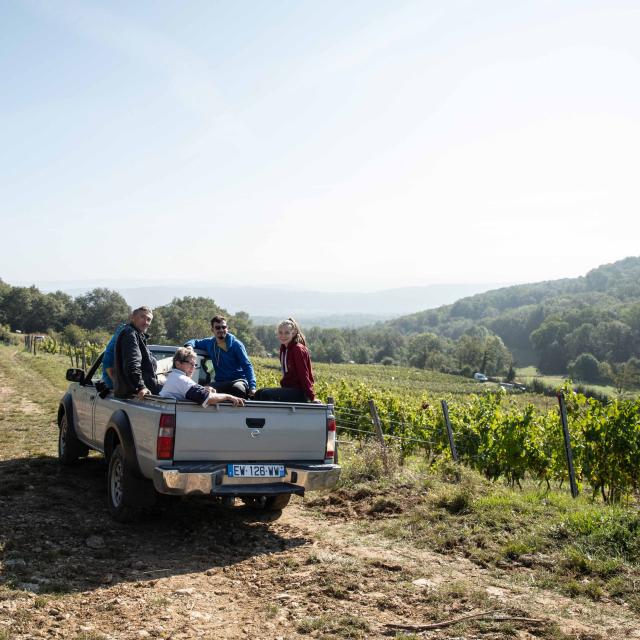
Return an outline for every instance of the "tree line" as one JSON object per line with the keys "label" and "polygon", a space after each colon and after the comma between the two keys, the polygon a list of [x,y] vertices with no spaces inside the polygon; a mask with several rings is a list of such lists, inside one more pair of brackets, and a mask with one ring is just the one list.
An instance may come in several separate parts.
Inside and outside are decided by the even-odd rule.
{"label": "tree line", "polygon": [[[509,372],[512,357],[502,340],[485,327],[472,327],[456,339],[430,332],[407,335],[384,324],[358,329],[331,329],[312,327],[304,330],[312,356],[318,362],[398,364],[467,375],[479,370],[491,376],[504,376]],[[97,288],[74,298],[64,292],[42,293],[35,287],[13,287],[0,280],[0,323],[6,332],[19,330],[24,333],[47,333],[61,344],[75,346],[106,343],[118,323],[126,320],[131,310],[124,298],[118,292],[104,288]],[[154,319],[150,329],[150,342],[155,343],[181,344],[189,338],[210,336],[210,319],[216,314],[226,315],[232,333],[242,340],[251,355],[276,355],[279,348],[275,326],[255,326],[246,312],[231,314],[210,298],[186,296],[154,309]]]}
{"label": "tree line", "polygon": [[[479,370],[489,376],[513,378],[514,365],[535,364],[542,373],[568,375],[576,382],[614,384],[619,390],[640,386],[640,257],[627,259],[597,268],[584,277],[508,287],[462,299],[453,304],[357,329],[303,327],[312,356],[317,362],[394,364],[467,375]],[[127,318],[130,310],[124,298],[114,290],[97,288],[74,298],[64,292],[42,293],[35,287],[13,287],[0,280],[0,339],[10,331],[57,333],[70,344],[89,343],[104,344],[119,322]],[[243,341],[251,355],[276,355],[279,347],[275,326],[255,326],[246,312],[231,314],[210,298],[186,296],[154,309],[154,321],[150,330],[152,343],[180,344],[190,338],[210,335],[210,318],[218,314],[226,315],[231,331]]]}

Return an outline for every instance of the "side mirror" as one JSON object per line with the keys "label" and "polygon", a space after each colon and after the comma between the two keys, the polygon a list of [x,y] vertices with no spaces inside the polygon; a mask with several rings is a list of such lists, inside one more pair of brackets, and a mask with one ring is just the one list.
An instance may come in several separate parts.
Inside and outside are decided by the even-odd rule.
{"label": "side mirror", "polygon": [[81,369],[75,368],[69,368],[66,373],[66,380],[72,382],[76,382],[82,384],[84,381],[85,372]]}

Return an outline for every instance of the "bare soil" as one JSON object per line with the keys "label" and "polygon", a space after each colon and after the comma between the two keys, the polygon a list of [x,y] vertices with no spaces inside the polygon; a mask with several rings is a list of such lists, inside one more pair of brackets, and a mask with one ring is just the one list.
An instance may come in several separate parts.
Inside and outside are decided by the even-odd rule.
{"label": "bare soil", "polygon": [[[14,443],[0,454],[0,640],[36,638],[117,639],[257,638],[262,639],[317,638],[556,638],[597,639],[640,638],[640,621],[628,608],[616,604],[573,599],[527,585],[527,569],[484,569],[461,557],[434,553],[371,533],[366,524],[378,518],[395,518],[421,498],[417,495],[393,495],[385,500],[373,493],[342,490],[329,495],[294,498],[280,518],[272,521],[242,508],[226,509],[205,500],[164,500],[135,524],[121,525],[110,520],[106,506],[106,464],[94,455],[73,468],[62,468],[55,458],[55,405],[45,390],[39,403],[5,367],[0,372],[0,442]],[[389,625],[419,626],[497,610],[504,620],[475,619],[434,630],[398,630]],[[15,428],[24,429],[27,438],[11,439]]]}

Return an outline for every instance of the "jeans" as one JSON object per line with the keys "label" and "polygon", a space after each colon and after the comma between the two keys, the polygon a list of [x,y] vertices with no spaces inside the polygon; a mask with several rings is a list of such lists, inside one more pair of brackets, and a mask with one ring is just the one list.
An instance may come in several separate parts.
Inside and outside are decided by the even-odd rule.
{"label": "jeans", "polygon": [[243,379],[237,379],[239,380],[220,382],[213,382],[212,384],[218,393],[226,393],[240,398],[247,399],[249,387],[247,382]]}
{"label": "jeans", "polygon": [[253,398],[256,400],[270,401],[287,402],[295,402],[304,403],[309,401],[302,390],[297,388],[281,387],[276,388],[267,388],[258,390]]}

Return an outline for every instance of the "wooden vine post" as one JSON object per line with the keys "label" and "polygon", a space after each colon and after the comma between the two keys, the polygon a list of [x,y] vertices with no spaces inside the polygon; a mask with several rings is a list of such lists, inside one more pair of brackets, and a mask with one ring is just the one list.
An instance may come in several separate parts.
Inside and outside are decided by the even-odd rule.
{"label": "wooden vine post", "polygon": [[387,474],[389,473],[389,464],[387,448],[383,433],[379,416],[373,399],[369,399],[368,403],[377,438],[381,447],[384,467]]}
{"label": "wooden vine post", "polygon": [[568,468],[571,492],[573,498],[577,497],[579,492],[577,486],[574,466],[571,446],[565,398],[564,394],[561,390],[557,395],[559,403],[561,421],[563,431],[565,450]]}
{"label": "wooden vine post", "polygon": [[441,400],[441,404],[446,428],[451,452],[453,460],[457,462],[459,460],[457,451],[454,440],[453,431],[451,425],[449,414],[448,407],[446,400]]}

